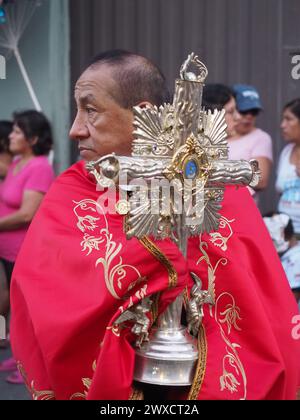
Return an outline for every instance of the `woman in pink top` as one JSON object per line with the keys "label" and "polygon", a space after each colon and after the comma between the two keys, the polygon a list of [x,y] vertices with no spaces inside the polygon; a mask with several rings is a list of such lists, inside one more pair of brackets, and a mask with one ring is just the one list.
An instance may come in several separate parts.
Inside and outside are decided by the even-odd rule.
{"label": "woman in pink top", "polygon": [[235,95],[237,107],[241,117],[236,127],[235,132],[228,140],[229,150],[229,159],[245,159],[247,160],[254,159],[258,161],[261,174],[261,178],[254,190],[258,191],[266,189],[268,185],[272,167],[273,159],[272,140],[269,134],[262,130],[256,127],[256,120],[262,108],[260,97],[257,91],[253,86],[245,85],[235,85],[233,88]]}
{"label": "woman in pink top", "polygon": [[[5,180],[0,186],[0,262],[4,268],[6,276],[7,290],[2,292],[0,298],[0,315],[7,315],[9,308],[9,284],[14,264],[30,223],[34,216],[45,194],[48,190],[54,178],[54,172],[48,161],[47,156],[52,147],[52,137],[50,124],[44,115],[36,111],[26,111],[14,114],[14,121],[13,130],[10,135],[10,152],[16,157],[10,166]],[[13,370],[17,367],[12,359],[0,363],[0,371]],[[17,383],[19,378],[15,371],[8,379],[12,382]]]}

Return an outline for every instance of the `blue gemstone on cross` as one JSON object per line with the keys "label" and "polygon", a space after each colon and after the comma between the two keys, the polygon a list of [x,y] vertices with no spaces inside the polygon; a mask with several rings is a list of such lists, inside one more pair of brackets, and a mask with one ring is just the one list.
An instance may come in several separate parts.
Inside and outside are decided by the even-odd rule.
{"label": "blue gemstone on cross", "polygon": [[187,162],[185,166],[185,178],[190,179],[195,179],[197,175],[198,171],[198,167],[195,161],[193,160],[191,160]]}

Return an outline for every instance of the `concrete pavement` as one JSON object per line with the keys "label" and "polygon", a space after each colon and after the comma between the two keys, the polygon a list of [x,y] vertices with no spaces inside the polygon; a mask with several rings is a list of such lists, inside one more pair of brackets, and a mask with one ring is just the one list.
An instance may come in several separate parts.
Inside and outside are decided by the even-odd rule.
{"label": "concrete pavement", "polygon": [[[6,382],[5,379],[9,374],[9,372],[0,372],[0,400],[29,400],[31,399],[27,390],[25,386],[23,385],[13,385]],[[10,350],[6,350],[0,349],[0,362],[11,356]]]}

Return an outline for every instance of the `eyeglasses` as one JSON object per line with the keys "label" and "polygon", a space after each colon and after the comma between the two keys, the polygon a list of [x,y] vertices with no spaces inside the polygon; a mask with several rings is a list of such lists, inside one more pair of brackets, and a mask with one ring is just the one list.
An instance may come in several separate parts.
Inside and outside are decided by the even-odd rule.
{"label": "eyeglasses", "polygon": [[259,112],[260,114],[260,109],[248,109],[250,110],[243,111],[239,111],[240,114],[244,116],[248,114],[251,114],[253,116],[258,116]]}

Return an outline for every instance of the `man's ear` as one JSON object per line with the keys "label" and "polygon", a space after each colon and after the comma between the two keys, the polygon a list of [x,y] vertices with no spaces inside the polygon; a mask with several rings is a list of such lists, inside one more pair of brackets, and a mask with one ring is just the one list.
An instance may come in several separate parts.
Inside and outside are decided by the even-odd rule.
{"label": "man's ear", "polygon": [[153,104],[147,101],[143,101],[138,104],[136,105],[139,106],[141,108],[153,108]]}

